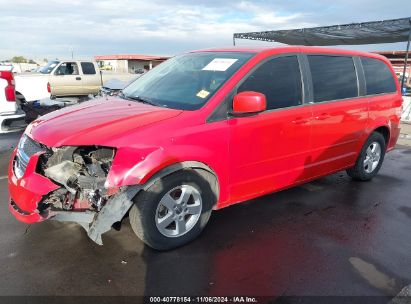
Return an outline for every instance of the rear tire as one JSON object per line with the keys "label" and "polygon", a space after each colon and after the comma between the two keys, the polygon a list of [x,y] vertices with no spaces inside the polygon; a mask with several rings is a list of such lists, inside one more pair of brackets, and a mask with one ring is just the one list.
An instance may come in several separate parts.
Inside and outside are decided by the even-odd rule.
{"label": "rear tire", "polygon": [[170,250],[184,245],[198,237],[206,225],[211,214],[212,208],[216,202],[216,198],[211,188],[210,183],[207,178],[208,173],[202,170],[182,170],[158,180],[146,190],[142,191],[135,197],[134,202],[129,214],[131,227],[137,236],[149,246],[158,250]]}
{"label": "rear tire", "polygon": [[355,166],[347,170],[348,175],[355,180],[363,181],[367,181],[371,180],[375,176],[376,176],[383,162],[385,154],[386,149],[386,145],[385,140],[382,134],[378,132],[373,132],[369,137],[362,148],[361,152],[357,159]]}

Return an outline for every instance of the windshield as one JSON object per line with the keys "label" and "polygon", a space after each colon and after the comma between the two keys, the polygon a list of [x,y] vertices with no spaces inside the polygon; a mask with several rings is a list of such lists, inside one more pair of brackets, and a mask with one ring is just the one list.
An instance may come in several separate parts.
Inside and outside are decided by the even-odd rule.
{"label": "windshield", "polygon": [[59,65],[59,61],[52,61],[48,62],[48,64],[40,68],[38,71],[39,72],[43,74],[50,74],[55,67],[56,67],[58,63]]}
{"label": "windshield", "polygon": [[198,109],[203,106],[216,91],[249,59],[255,54],[251,53],[227,52],[200,52],[198,53],[191,53],[177,56],[166,61],[154,69],[143,75],[128,86],[123,91],[123,97],[160,106],[185,110],[193,110]]}

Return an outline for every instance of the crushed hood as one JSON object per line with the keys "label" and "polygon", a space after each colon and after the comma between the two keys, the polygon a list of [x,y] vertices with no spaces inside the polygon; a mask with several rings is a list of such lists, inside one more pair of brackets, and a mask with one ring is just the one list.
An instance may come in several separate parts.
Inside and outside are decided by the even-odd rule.
{"label": "crushed hood", "polygon": [[49,147],[56,147],[73,145],[106,145],[111,139],[115,139],[129,131],[144,127],[179,115],[183,111],[158,107],[118,98],[101,98],[73,106],[68,107],[50,113],[41,117],[30,124],[26,130],[26,134],[35,140]]}

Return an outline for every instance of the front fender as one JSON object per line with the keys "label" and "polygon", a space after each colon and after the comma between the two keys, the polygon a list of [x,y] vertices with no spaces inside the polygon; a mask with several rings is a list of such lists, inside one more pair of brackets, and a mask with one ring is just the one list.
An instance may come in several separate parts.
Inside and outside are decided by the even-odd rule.
{"label": "front fender", "polygon": [[[143,184],[159,171],[169,166],[181,163],[203,163],[205,167],[211,168],[204,160],[212,157],[213,152],[197,146],[179,146],[167,151],[161,147],[132,148],[126,147],[118,150],[107,178],[106,184],[106,188],[126,186],[139,184]],[[190,152],[185,154],[182,151]],[[177,157],[177,152],[181,154]]]}

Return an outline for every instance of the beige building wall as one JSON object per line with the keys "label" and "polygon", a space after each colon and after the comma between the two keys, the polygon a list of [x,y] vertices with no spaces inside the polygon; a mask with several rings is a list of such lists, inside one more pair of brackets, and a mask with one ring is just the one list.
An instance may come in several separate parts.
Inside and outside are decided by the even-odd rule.
{"label": "beige building wall", "polygon": [[147,61],[135,60],[129,60],[128,65],[128,72],[131,73],[135,73],[136,70],[140,69],[144,69],[149,66]]}
{"label": "beige building wall", "polygon": [[[126,60],[101,60],[100,66],[102,65],[106,69],[110,70],[114,72],[121,73],[127,73],[128,71],[128,61]],[[111,69],[110,69],[107,67],[111,67]]]}
{"label": "beige building wall", "polygon": [[140,69],[144,69],[147,71],[162,63],[164,61],[158,60],[122,60],[115,59],[111,60],[99,60],[99,62],[100,66],[104,66],[104,69],[106,69],[119,73],[130,73],[134,74],[136,70]]}
{"label": "beige building wall", "polygon": [[147,71],[153,68],[161,63],[163,61],[159,61],[149,60],[151,61],[143,60],[129,60],[128,63],[129,72],[134,74],[137,69],[144,69]]}

